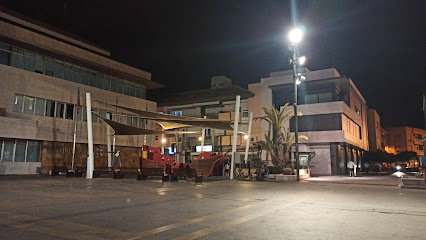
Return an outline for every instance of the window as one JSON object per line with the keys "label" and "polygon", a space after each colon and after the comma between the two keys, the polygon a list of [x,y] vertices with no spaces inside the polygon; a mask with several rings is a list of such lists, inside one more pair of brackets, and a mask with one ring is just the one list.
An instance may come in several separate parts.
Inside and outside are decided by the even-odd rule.
{"label": "window", "polygon": [[26,144],[26,140],[17,140],[16,142],[15,151],[15,155],[14,162],[25,162]]}
{"label": "window", "polygon": [[22,68],[23,62],[22,64],[23,60],[23,57],[19,55],[15,54],[13,54],[12,57],[12,66],[18,68]]}
{"label": "window", "polygon": [[35,99],[32,97],[25,96],[24,99],[24,104],[23,113],[28,114],[34,114],[34,105]]}
{"label": "window", "polygon": [[37,141],[33,141],[29,140],[28,143],[27,147],[27,151],[26,162],[39,162],[40,151],[41,143],[42,142]]}
{"label": "window", "polygon": [[54,65],[50,63],[46,63],[45,70],[45,75],[52,76],[54,76]]}
{"label": "window", "polygon": [[128,85],[124,85],[123,88],[123,94],[125,95],[129,95],[129,86]]}
{"label": "window", "polygon": [[26,57],[24,59],[24,69],[30,71],[34,71],[34,59]]}
{"label": "window", "polygon": [[9,65],[10,57],[10,53],[4,51],[0,51],[0,64]]}
{"label": "window", "polygon": [[65,104],[63,103],[56,102],[56,115],[54,115],[58,118],[64,118]]}
{"label": "window", "polygon": [[139,118],[138,125],[137,127],[142,128],[144,128],[145,123],[145,119],[141,118]]}
{"label": "window", "polygon": [[135,97],[135,89],[132,85],[129,89],[129,95]]}
{"label": "window", "polygon": [[65,118],[71,120],[73,120],[74,112],[74,105],[72,104],[66,104],[66,113]]}
{"label": "window", "polygon": [[35,114],[37,115],[44,116],[45,107],[46,101],[47,100],[43,99],[36,98],[35,107]]}
{"label": "window", "polygon": [[4,147],[3,152],[2,161],[6,161],[11,162],[13,161],[14,152],[14,148],[15,142],[14,140],[4,140]]}
{"label": "window", "polygon": [[319,93],[318,96],[318,101],[319,103],[330,102],[332,101],[332,94],[331,92],[327,92],[325,93]]}
{"label": "window", "polygon": [[305,104],[309,104],[318,103],[318,95],[316,94],[311,94],[309,95],[305,95]]}
{"label": "window", "polygon": [[15,95],[14,110],[14,112],[18,112],[20,113],[22,112],[23,100],[23,96],[21,95]]}
{"label": "window", "polygon": [[182,116],[182,110],[178,111],[171,111],[171,115],[180,116]]}
{"label": "window", "polygon": [[98,73],[97,78],[97,88],[103,89],[104,83],[104,74],[100,73]]}
{"label": "window", "polygon": [[123,114],[119,114],[119,122],[123,124],[127,124],[127,116]]}
{"label": "window", "polygon": [[106,111],[104,110],[99,110],[99,116],[103,118],[106,118]]}
{"label": "window", "polygon": [[109,75],[105,76],[103,89],[108,90],[112,89],[111,88],[111,79]]}
{"label": "window", "polygon": [[43,74],[44,72],[44,63],[40,61],[35,61],[35,72],[38,73]]}
{"label": "window", "polygon": [[242,113],[242,117],[244,118],[248,118],[248,110],[244,110]]}
{"label": "window", "polygon": [[89,82],[88,77],[89,79],[89,74],[86,70],[82,70],[81,73],[81,84],[88,85],[88,80]]}
{"label": "window", "polygon": [[63,79],[64,77],[64,71],[63,66],[59,65],[56,65],[55,68],[55,72],[54,76],[57,78]]}
{"label": "window", "polygon": [[116,78],[112,78],[111,81],[111,91],[116,92],[117,92],[117,79]]}
{"label": "window", "polygon": [[68,81],[73,81],[73,72],[71,66],[71,64],[67,63],[65,63],[64,74],[64,79]]}
{"label": "window", "polygon": [[96,87],[97,83],[96,78],[96,74],[93,72],[89,72],[89,85],[93,87]]}
{"label": "window", "polygon": [[52,117],[54,117],[55,109],[55,102],[48,100],[47,99],[46,106],[45,116]]}
{"label": "window", "polygon": [[121,93],[122,95],[123,91],[123,80],[121,79],[117,79],[117,93]]}
{"label": "window", "polygon": [[98,110],[96,109],[92,109],[92,114],[93,112],[92,117],[92,121],[93,123],[97,123],[98,121],[98,116],[97,118],[98,112]]}
{"label": "window", "polygon": [[73,74],[73,82],[80,83],[80,72],[79,71],[75,71],[74,69]]}
{"label": "window", "polygon": [[84,106],[82,106],[82,111],[81,111],[82,113],[82,117],[83,121],[87,121],[87,108]]}

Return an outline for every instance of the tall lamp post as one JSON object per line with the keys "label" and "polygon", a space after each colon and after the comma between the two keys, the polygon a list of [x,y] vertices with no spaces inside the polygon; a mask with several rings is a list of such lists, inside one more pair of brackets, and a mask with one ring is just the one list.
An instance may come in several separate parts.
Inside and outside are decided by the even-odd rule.
{"label": "tall lamp post", "polygon": [[293,52],[293,58],[289,60],[293,67],[293,72],[294,94],[294,104],[295,126],[295,149],[296,167],[297,181],[301,180],[300,179],[299,172],[299,150],[298,129],[298,123],[297,100],[297,85],[301,83],[306,78],[299,73],[297,73],[297,65],[301,65],[305,62],[306,58],[304,57],[297,58],[297,44],[302,40],[303,34],[302,30],[295,28],[289,32],[289,39],[291,44],[289,46],[289,50]]}

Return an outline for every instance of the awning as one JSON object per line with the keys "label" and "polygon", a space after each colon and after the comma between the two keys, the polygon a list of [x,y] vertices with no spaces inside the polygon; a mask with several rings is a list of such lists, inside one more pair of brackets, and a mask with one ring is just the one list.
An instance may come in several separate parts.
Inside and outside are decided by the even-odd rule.
{"label": "awning", "polygon": [[110,126],[115,131],[115,135],[146,135],[167,134],[185,134],[196,133],[194,132],[172,131],[162,131],[146,129],[139,128],[123,124],[110,120],[100,117],[98,117]]}
{"label": "awning", "polygon": [[[116,106],[125,110],[133,113],[139,115],[139,117],[160,122],[166,122],[189,126],[202,127],[218,129],[232,131],[231,122],[219,120],[220,119],[208,119],[189,117],[181,116],[177,116],[166,114],[150,112],[120,106]],[[169,123],[168,127],[172,128],[178,128],[183,126],[175,125],[178,127],[173,127],[173,125]]]}

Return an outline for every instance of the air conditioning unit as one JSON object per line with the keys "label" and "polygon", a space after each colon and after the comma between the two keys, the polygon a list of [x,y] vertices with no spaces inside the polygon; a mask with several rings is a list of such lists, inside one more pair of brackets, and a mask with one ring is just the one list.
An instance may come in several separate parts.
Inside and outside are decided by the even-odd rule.
{"label": "air conditioning unit", "polygon": [[253,143],[259,142],[258,141],[258,140],[257,136],[253,136],[250,138],[250,142]]}

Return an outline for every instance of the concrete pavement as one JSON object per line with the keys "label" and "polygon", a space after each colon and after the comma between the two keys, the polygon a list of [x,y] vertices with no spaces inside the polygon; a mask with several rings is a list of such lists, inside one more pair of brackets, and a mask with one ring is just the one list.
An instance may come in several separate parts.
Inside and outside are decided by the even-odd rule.
{"label": "concrete pavement", "polygon": [[424,225],[426,219],[425,190],[401,189],[396,186],[367,185],[361,184],[338,184],[325,181],[292,183],[233,181],[208,182],[198,186],[193,183],[169,183],[163,184],[159,181],[137,181],[133,179],[97,179],[89,180],[78,178],[52,177],[0,177],[0,239],[222,239],[424,239],[426,232]]}

